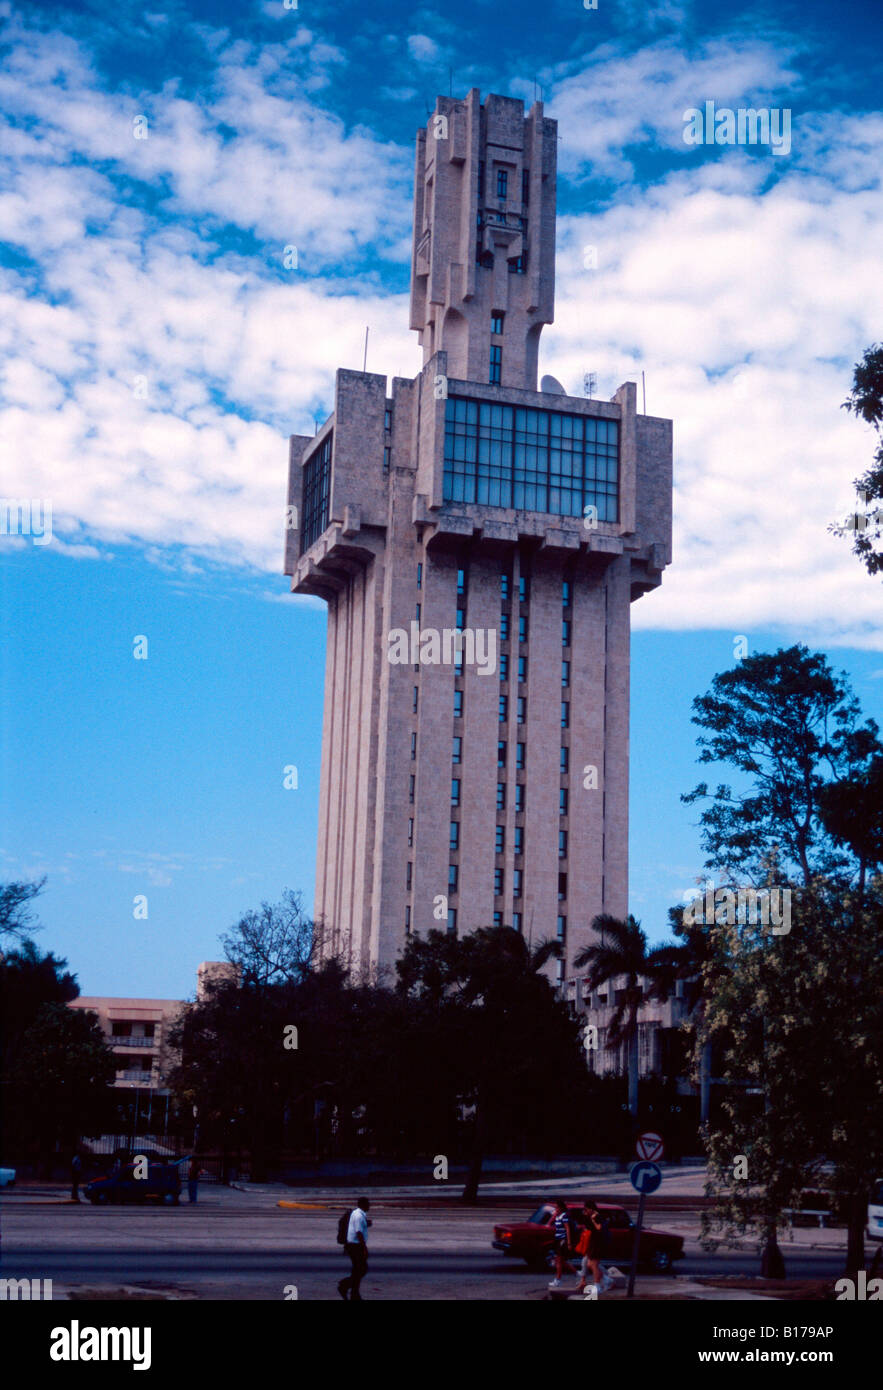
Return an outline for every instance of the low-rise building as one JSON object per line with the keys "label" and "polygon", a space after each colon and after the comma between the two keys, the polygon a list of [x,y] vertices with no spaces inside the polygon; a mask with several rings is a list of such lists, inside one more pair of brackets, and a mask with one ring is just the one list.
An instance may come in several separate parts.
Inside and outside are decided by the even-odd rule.
{"label": "low-rise building", "polygon": [[[679,1032],[690,1012],[684,981],[678,981],[673,992],[664,1000],[647,998],[651,982],[642,976],[640,982],[644,995],[638,1014],[638,1053],[639,1077],[670,1075],[683,1055],[683,1035]],[[611,1048],[608,1037],[609,1028],[617,1006],[623,996],[627,982],[624,977],[615,977],[594,990],[589,989],[586,979],[571,980],[567,983],[566,1000],[584,1025],[597,1027],[597,1046],[586,1050],[587,1066],[596,1075],[625,1074],[628,1069],[628,1048],[624,1040]]]}
{"label": "low-rise building", "polygon": [[[166,1095],[168,1076],[180,1057],[169,1041],[173,1028],[189,1005],[186,1001],[153,998],[90,996],[82,995],[72,1002],[70,1007],[94,1012],[117,1059],[116,1087],[148,1090]],[[208,983],[236,971],[228,962],[207,961],[200,964],[197,971],[197,1002],[203,998]]]}

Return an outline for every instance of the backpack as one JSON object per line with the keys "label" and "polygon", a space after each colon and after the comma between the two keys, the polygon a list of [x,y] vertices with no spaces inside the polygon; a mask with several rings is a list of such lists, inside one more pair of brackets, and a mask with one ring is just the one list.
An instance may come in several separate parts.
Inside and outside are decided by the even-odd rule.
{"label": "backpack", "polygon": [[344,1247],[347,1242],[347,1237],[350,1218],[352,1214],[352,1209],[349,1209],[339,1218],[337,1230],[337,1244]]}

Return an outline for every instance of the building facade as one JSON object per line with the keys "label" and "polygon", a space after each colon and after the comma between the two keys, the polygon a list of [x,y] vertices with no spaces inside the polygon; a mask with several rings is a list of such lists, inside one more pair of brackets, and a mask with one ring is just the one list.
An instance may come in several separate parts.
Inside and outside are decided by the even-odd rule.
{"label": "building facade", "polygon": [[[116,1087],[152,1090],[161,1095],[168,1094],[167,1079],[171,1070],[180,1060],[180,1054],[169,1044],[170,1033],[190,1006],[186,1001],[130,997],[78,996],[68,1007],[94,1012],[117,1061]],[[237,978],[236,968],[226,962],[203,962],[198,966],[196,1000],[201,1003],[215,982]]]}
{"label": "building facade", "polygon": [[295,593],[318,595],[329,604],[315,911],[326,951],[341,952],[355,968],[391,967],[410,933],[507,924],[538,941],[556,935],[566,948],[558,979],[565,980],[598,912],[627,913],[630,602],[658,585],[671,555],[671,422],[638,413],[635,384],[624,383],[609,402],[569,396],[549,377],[537,388],[538,340],[554,309],[557,128],[541,107],[471,91],[464,101],[443,97],[417,141],[410,317],[423,345],[424,369],[412,380],[339,370],[333,412],[314,438],[291,438],[285,568]]}
{"label": "building facade", "polygon": [[169,1033],[187,1006],[181,1001],[141,998],[80,996],[71,1002],[70,1007],[95,1012],[108,1044],[112,1049],[117,1062],[116,1087],[151,1090],[163,1095],[167,1092],[166,1078],[171,1067],[178,1059],[168,1045]]}

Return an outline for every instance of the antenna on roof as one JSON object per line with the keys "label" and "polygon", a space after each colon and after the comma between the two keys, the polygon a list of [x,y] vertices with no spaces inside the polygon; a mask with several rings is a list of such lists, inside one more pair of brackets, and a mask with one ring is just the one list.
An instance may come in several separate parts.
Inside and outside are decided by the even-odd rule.
{"label": "antenna on roof", "polygon": [[597,384],[596,374],[593,372],[585,372],[583,380],[584,397],[587,399],[593,399]]}
{"label": "antenna on roof", "polygon": [[366,373],[367,361],[368,340],[369,332],[369,328],[367,325],[366,328],[363,361],[363,373]]}

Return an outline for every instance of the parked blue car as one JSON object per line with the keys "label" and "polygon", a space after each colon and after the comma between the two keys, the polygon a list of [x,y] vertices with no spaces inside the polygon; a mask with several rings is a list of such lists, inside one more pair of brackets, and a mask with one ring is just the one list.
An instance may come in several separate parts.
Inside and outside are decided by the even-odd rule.
{"label": "parked blue car", "polygon": [[148,1201],[163,1201],[178,1204],[182,1185],[178,1163],[148,1162],[147,1177],[135,1178],[136,1164],[131,1162],[123,1165],[116,1172],[95,1178],[85,1185],[84,1192],[89,1201],[96,1204]]}

